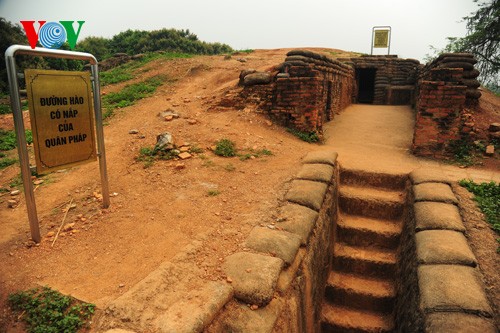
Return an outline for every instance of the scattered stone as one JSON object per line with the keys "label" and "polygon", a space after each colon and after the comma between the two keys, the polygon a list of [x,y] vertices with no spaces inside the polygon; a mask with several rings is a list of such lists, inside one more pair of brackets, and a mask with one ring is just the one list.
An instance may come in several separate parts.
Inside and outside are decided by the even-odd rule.
{"label": "scattered stone", "polygon": [[266,124],[269,126],[272,126],[273,125],[272,121],[266,120]]}
{"label": "scattered stone", "polygon": [[187,152],[183,152],[179,154],[178,157],[183,160],[191,158],[193,156],[189,153]]}
{"label": "scattered stone", "polygon": [[495,149],[494,145],[488,145],[486,148],[485,154],[489,156],[490,156],[494,155]]}
{"label": "scattered stone", "polygon": [[137,134],[140,132],[136,129],[132,129],[127,133],[132,134]]}
{"label": "scattered stone", "polygon": [[186,165],[183,163],[179,163],[175,164],[174,168],[178,170],[181,170],[186,168]]}
{"label": "scattered stone", "polygon": [[489,132],[499,132],[500,130],[500,123],[491,123],[488,128]]}
{"label": "scattered stone", "polygon": [[125,287],[125,284],[121,283],[120,283],[118,287],[121,288]]}
{"label": "scattered stone", "polygon": [[48,232],[46,236],[49,237],[53,237],[55,234],[55,232],[53,231],[49,231],[51,232]]}
{"label": "scattered stone", "polygon": [[166,121],[172,121],[174,119],[172,115],[168,115],[170,116],[165,116],[164,119]]}
{"label": "scattered stone", "polygon": [[66,232],[72,230],[75,225],[75,223],[68,223],[70,224],[66,224],[63,228],[62,230]]}
{"label": "scattered stone", "polygon": [[182,152],[189,152],[190,148],[189,146],[183,146],[179,148],[179,151]]}
{"label": "scattered stone", "polygon": [[250,309],[254,311],[260,308],[259,307],[259,306],[255,304],[254,304],[250,306]]}
{"label": "scattered stone", "polygon": [[174,143],[172,134],[166,132],[157,136],[157,142],[154,148],[155,151],[162,150],[170,150],[174,148]]}
{"label": "scattered stone", "polygon": [[234,281],[228,276],[226,279],[226,280],[228,283],[232,283]]}
{"label": "scattered stone", "polygon": [[17,206],[18,202],[15,200],[8,200],[8,208],[15,208]]}
{"label": "scattered stone", "polygon": [[243,63],[247,62],[247,59],[243,58],[240,58],[236,59],[236,60]]}
{"label": "scattered stone", "polygon": [[38,179],[34,181],[33,182],[34,185],[39,185],[43,183],[45,181],[41,179]]}
{"label": "scattered stone", "polygon": [[192,125],[197,124],[198,121],[195,119],[189,119],[187,120],[188,124]]}
{"label": "scattered stone", "polygon": [[20,190],[14,190],[10,192],[11,197],[12,196],[16,196],[20,194]]}

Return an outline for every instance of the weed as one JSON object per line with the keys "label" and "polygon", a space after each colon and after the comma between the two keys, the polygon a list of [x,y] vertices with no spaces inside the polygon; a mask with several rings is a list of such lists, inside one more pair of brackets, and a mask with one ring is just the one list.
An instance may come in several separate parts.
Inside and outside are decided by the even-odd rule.
{"label": "weed", "polygon": [[[463,179],[458,183],[469,191],[474,194],[474,199],[485,216],[487,221],[492,227],[495,232],[500,235],[500,183],[496,183],[492,181],[488,183],[482,182],[484,183],[478,184],[471,180],[467,180]],[[500,245],[496,250],[500,252]],[[500,242],[500,238],[496,240]]]}
{"label": "weed", "polygon": [[237,168],[232,164],[230,163],[226,165],[225,164],[224,168],[226,171],[231,172],[235,170]]}
{"label": "weed", "polygon": [[215,164],[212,160],[208,159],[207,159],[203,162],[202,166],[205,167],[211,167],[215,165]]}
{"label": "weed", "polygon": [[210,189],[212,190],[208,190],[207,195],[210,196],[216,196],[220,194],[221,193],[220,191],[215,189]]}
{"label": "weed", "polygon": [[295,129],[289,128],[287,128],[287,131],[300,139],[306,142],[313,143],[321,141],[318,135],[317,132],[303,132]]}
{"label": "weed", "polygon": [[142,82],[137,83],[129,85],[125,87],[120,91],[115,93],[109,93],[103,97],[103,105],[106,111],[103,115],[104,120],[105,119],[113,115],[115,108],[121,108],[133,105],[136,101],[141,99],[147,97],[151,96],[157,88],[159,86],[165,81],[165,78],[161,76],[154,76]]}
{"label": "weed", "polygon": [[[17,159],[5,157],[4,154],[0,154],[0,162],[0,169],[3,169],[11,165],[16,163],[17,161]],[[4,156],[1,156],[2,155],[4,155]]]}
{"label": "weed", "polygon": [[9,104],[0,104],[0,114],[7,114],[11,113],[11,108]]}
{"label": "weed", "polygon": [[136,161],[143,162],[144,164],[144,168],[147,168],[153,165],[156,160],[169,160],[174,158],[178,155],[178,151],[172,150],[156,150],[151,147],[142,147],[139,152],[139,156],[135,157]]}
{"label": "weed", "polygon": [[470,166],[474,164],[474,145],[468,140],[462,138],[457,140],[450,140],[448,145],[448,149],[453,155],[455,162],[456,162],[464,166]]}
{"label": "weed", "polygon": [[256,157],[265,156],[269,156],[273,155],[271,151],[266,149],[262,149],[260,150],[255,153],[258,156]]}
{"label": "weed", "polygon": [[200,154],[204,152],[205,151],[201,148],[195,145],[194,145],[190,147],[189,152],[191,153]]}
{"label": "weed", "polygon": [[219,156],[226,157],[231,157],[236,156],[236,152],[235,143],[232,141],[228,139],[222,139],[218,141],[217,140],[216,147],[214,153]]}
{"label": "weed", "polygon": [[100,83],[104,86],[112,84],[114,84],[122,82],[127,81],[134,78],[135,77],[132,73],[128,71],[123,67],[117,67],[110,70],[101,73],[100,78]]}
{"label": "weed", "polygon": [[21,313],[20,317],[26,322],[30,333],[42,333],[77,332],[81,327],[85,326],[87,322],[93,315],[95,308],[95,304],[84,303],[80,303],[73,299],[47,287],[37,288],[10,294],[8,298],[8,303],[13,310]]}
{"label": "weed", "polygon": [[[17,143],[16,140],[16,136],[15,131],[10,130],[6,130],[0,129],[0,151],[7,151],[16,148]],[[29,129],[25,131],[26,141],[29,145],[33,142],[32,133]]]}
{"label": "weed", "polygon": [[12,188],[19,188],[22,184],[22,179],[21,174],[18,174],[10,181],[9,186]]}
{"label": "weed", "polygon": [[252,154],[249,153],[245,154],[239,154],[238,156],[241,161],[244,161],[249,159],[254,155]]}

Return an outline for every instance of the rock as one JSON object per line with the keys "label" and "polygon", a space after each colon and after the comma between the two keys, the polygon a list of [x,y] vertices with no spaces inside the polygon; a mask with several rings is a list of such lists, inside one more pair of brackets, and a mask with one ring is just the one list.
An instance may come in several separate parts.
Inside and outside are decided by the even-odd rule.
{"label": "rock", "polygon": [[244,78],[243,82],[244,86],[251,86],[261,84],[268,84],[271,82],[272,78],[271,79],[271,74],[267,72],[257,72],[255,73],[249,74]]}
{"label": "rock", "polygon": [[20,190],[14,190],[10,192],[11,197],[12,196],[16,196],[20,194]]}
{"label": "rock", "polygon": [[185,169],[185,167],[186,167],[184,163],[177,163],[174,167],[175,169],[180,170]]}
{"label": "rock", "polygon": [[189,152],[190,148],[189,146],[183,146],[179,148],[179,151],[182,152]]}
{"label": "rock", "polygon": [[168,115],[170,116],[165,116],[164,119],[166,121],[170,121],[174,119],[172,115]]}
{"label": "rock", "polygon": [[157,136],[157,142],[154,148],[155,151],[162,150],[170,150],[174,148],[174,143],[172,134],[166,132]]}
{"label": "rock", "polygon": [[6,201],[8,202],[8,207],[10,208],[14,208],[16,207],[18,202],[15,200],[10,200]]}
{"label": "rock", "polygon": [[486,148],[485,154],[489,156],[490,156],[494,155],[495,149],[494,145],[488,145]]}
{"label": "rock", "polygon": [[192,125],[197,124],[197,120],[195,119],[188,119],[188,124]]}
{"label": "rock", "polygon": [[68,231],[72,230],[75,225],[75,223],[68,223],[70,224],[66,224],[63,228],[62,230],[64,231]]}
{"label": "rock", "polygon": [[254,69],[245,69],[240,72],[239,79],[239,84],[242,85],[244,81],[244,79],[247,75],[252,74],[256,72],[258,72]]}
{"label": "rock", "polygon": [[269,126],[272,126],[273,125],[272,121],[266,120],[266,124]]}
{"label": "rock", "polygon": [[500,123],[491,123],[489,126],[488,131],[491,132],[499,132],[500,130]]}
{"label": "rock", "polygon": [[166,111],[163,111],[158,114],[158,115],[160,118],[164,118],[170,116],[174,119],[176,119],[180,117],[180,114],[171,109],[167,109]]}
{"label": "rock", "polygon": [[43,183],[45,181],[41,179],[38,179],[34,181],[33,182],[34,185],[39,185]]}
{"label": "rock", "polygon": [[178,157],[183,160],[191,158],[193,156],[189,153],[187,152],[183,152],[179,154]]}
{"label": "rock", "polygon": [[137,134],[140,132],[136,129],[132,129],[127,133],[132,134]]}
{"label": "rock", "polygon": [[243,63],[247,62],[247,59],[243,58],[240,58],[236,59],[236,60]]}
{"label": "rock", "polygon": [[51,232],[48,232],[46,236],[49,237],[53,237],[55,234],[55,232],[53,231],[49,231]]}

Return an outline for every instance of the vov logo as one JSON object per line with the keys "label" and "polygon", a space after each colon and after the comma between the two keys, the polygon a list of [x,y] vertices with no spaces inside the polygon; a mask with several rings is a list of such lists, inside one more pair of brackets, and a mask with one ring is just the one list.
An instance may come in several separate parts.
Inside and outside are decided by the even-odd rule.
{"label": "vov logo", "polygon": [[38,40],[43,47],[48,48],[57,49],[61,47],[67,39],[71,51],[75,48],[78,37],[85,21],[78,21],[78,29],[76,33],[73,24],[76,21],[64,21],[54,22],[38,21],[39,25],[38,33],[36,32],[34,27],[35,21],[19,21],[23,26],[31,48],[35,49]]}

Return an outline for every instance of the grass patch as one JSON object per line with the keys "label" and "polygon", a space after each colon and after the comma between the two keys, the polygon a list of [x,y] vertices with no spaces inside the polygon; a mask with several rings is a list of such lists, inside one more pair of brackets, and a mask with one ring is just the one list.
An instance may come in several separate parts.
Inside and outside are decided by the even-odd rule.
{"label": "grass patch", "polygon": [[19,317],[26,321],[28,332],[33,333],[58,333],[62,332],[69,333],[77,332],[81,328],[87,325],[95,310],[95,304],[81,303],[70,297],[60,293],[47,287],[36,288],[11,294],[8,298],[8,305],[15,311],[20,313]]}
{"label": "grass patch", "polygon": [[193,154],[200,154],[204,152],[204,150],[202,148],[195,145],[194,145],[190,147],[189,152]]}
{"label": "grass patch", "polygon": [[133,105],[136,101],[152,95],[156,90],[166,79],[162,76],[154,76],[144,81],[126,86],[121,91],[114,93],[110,93],[104,96],[103,97],[103,105],[106,110],[103,115],[103,119],[110,117],[114,114],[114,110],[118,108],[122,108]]}
{"label": "grass patch", "polygon": [[[11,130],[6,130],[0,129],[0,151],[6,151],[14,149],[17,146],[16,137],[15,131]],[[30,145],[33,141],[32,134],[31,130],[26,130],[25,132],[26,138],[26,142]]]}
{"label": "grass patch", "polygon": [[[102,86],[114,84],[127,81],[135,78],[136,76],[134,73],[137,69],[154,60],[161,59],[169,60],[181,58],[189,58],[193,55],[182,53],[169,53],[171,52],[161,53],[154,52],[145,54],[142,58],[131,61],[119,66],[104,72],[100,72],[100,82]],[[149,71],[149,69],[141,69],[139,72],[143,73]]]}
{"label": "grass patch", "polygon": [[224,168],[226,171],[231,172],[235,171],[236,169],[236,167],[232,164],[230,163],[226,165],[225,164]]}
{"label": "grass patch", "polygon": [[236,156],[236,147],[234,142],[228,139],[222,139],[216,142],[216,147],[214,151],[215,154],[219,156],[226,157],[232,157]]}
{"label": "grass patch", "polygon": [[[10,104],[0,104],[0,115],[3,114],[8,114],[12,113]],[[28,110],[28,102],[27,100],[23,100],[21,104],[21,110],[23,111]]]}
{"label": "grass patch", "polygon": [[251,157],[258,158],[262,156],[269,156],[273,155],[271,151],[266,149],[257,150],[257,151],[250,149],[250,152],[245,154],[239,154],[237,155],[241,161],[244,161],[253,158]]}
{"label": "grass patch", "polygon": [[10,181],[9,186],[12,188],[19,188],[23,184],[21,175],[20,173],[17,175]]}
{"label": "grass patch", "polygon": [[16,163],[18,159],[6,157],[6,155],[2,153],[0,153],[0,169],[3,169],[11,165]]}
{"label": "grass patch", "polygon": [[300,139],[306,142],[313,143],[319,142],[321,140],[316,132],[305,132],[299,131],[295,129],[289,128],[287,128],[287,131]]}
{"label": "grass patch", "polygon": [[143,162],[145,168],[152,166],[156,160],[169,160],[174,158],[178,156],[178,152],[175,150],[156,150],[152,147],[142,147],[139,152],[139,155],[135,159],[140,162]]}
{"label": "grass patch", "polygon": [[449,142],[448,149],[453,155],[454,161],[459,164],[465,166],[470,166],[474,164],[475,156],[474,152],[475,148],[474,144],[468,140],[464,139],[460,139],[456,140],[452,140]]}
{"label": "grass patch", "polygon": [[[484,183],[478,184],[471,180],[467,180],[463,179],[458,183],[469,191],[474,194],[474,199],[485,216],[487,221],[492,227],[495,232],[500,236],[500,183],[496,183],[492,181],[488,183],[482,182]],[[497,249],[498,254],[500,251],[500,245]],[[496,239],[500,244],[500,237]]]}
{"label": "grass patch", "polygon": [[212,190],[208,190],[207,195],[210,196],[216,196],[220,194],[221,193],[220,191],[215,189],[210,189]]}

